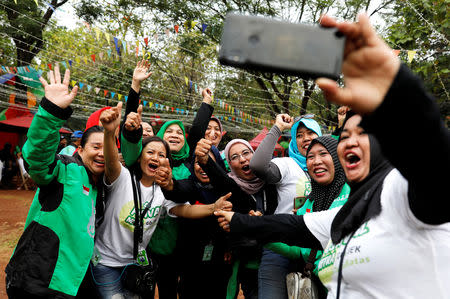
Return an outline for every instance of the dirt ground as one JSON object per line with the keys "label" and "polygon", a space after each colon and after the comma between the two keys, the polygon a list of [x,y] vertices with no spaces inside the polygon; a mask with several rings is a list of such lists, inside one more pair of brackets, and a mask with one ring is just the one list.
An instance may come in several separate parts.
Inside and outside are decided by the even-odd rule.
{"label": "dirt ground", "polygon": [[[22,233],[28,211],[35,193],[35,191],[15,190],[0,190],[0,299],[7,298],[5,287],[5,275],[4,270],[11,256],[15,246]],[[237,299],[245,299],[241,291]],[[156,294],[155,299],[159,298]]]}
{"label": "dirt ground", "polygon": [[7,298],[5,287],[5,275],[4,270],[19,238],[22,233],[29,207],[35,194],[35,191],[0,190],[0,298]]}

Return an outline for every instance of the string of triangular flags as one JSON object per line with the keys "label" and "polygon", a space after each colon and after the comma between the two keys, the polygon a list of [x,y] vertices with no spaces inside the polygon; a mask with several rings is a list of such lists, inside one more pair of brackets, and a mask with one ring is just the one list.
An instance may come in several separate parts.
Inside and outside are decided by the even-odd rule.
{"label": "string of triangular flags", "polygon": [[399,56],[399,55],[402,51],[406,51],[407,53],[407,58],[409,63],[411,63],[413,60],[417,52],[416,50],[406,50],[392,49],[393,53],[397,56]]}
{"label": "string of triangular flags", "polygon": [[[254,123],[267,125],[274,124],[274,121],[256,117],[233,106],[220,99],[213,99],[216,104],[224,110],[228,112],[231,115],[219,115],[218,117],[223,120],[245,123]],[[90,93],[92,89],[97,95],[103,90],[103,96],[108,100],[112,100],[116,98],[117,95],[117,101],[128,100],[128,96],[123,94],[106,89],[101,88],[79,81],[71,80],[70,84],[72,88],[76,85],[78,85],[80,92],[84,88]],[[141,96],[141,102],[144,107],[148,107],[150,109],[154,108],[156,110],[174,113],[181,115],[189,115],[190,111],[187,109],[177,107],[154,102],[149,97]],[[5,73],[13,73],[22,74],[25,72],[36,72],[40,75],[44,72],[40,69],[36,70],[30,65],[25,66],[19,66],[15,67],[1,66],[0,67]],[[200,90],[195,82],[194,85],[186,76],[185,78],[190,85],[194,87],[196,93],[201,91]],[[62,61],[60,62],[66,69],[68,65],[66,61]],[[52,64],[47,64],[48,69],[52,70]],[[69,65],[72,66],[73,61],[69,60]],[[34,98],[34,106],[36,102]]]}

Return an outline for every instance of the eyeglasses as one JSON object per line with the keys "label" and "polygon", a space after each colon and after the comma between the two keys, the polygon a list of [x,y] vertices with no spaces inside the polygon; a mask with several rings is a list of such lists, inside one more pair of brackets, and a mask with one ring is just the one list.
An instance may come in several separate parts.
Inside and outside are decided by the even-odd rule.
{"label": "eyeglasses", "polygon": [[298,116],[294,118],[294,123],[295,123],[302,119],[313,119],[315,116],[315,114],[314,114],[308,113],[310,114],[306,114],[299,116]]}
{"label": "eyeglasses", "polygon": [[230,159],[232,162],[236,162],[237,161],[242,157],[247,160],[252,153],[250,150],[245,150],[240,154],[235,154],[230,157]]}

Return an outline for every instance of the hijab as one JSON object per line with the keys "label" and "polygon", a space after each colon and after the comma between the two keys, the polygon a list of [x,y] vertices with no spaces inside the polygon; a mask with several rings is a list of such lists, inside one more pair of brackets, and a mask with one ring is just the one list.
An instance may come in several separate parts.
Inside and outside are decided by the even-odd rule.
{"label": "hijab", "polygon": [[[218,198],[217,194],[214,191],[214,189],[211,183],[201,183],[195,174],[194,166],[195,168],[195,157],[196,159],[195,152],[192,156],[192,161],[189,169],[190,169],[191,174],[190,178],[194,183],[196,187],[202,195],[203,196],[203,200],[200,199],[202,204],[210,204],[215,202]],[[225,167],[221,158],[219,150],[214,146],[212,146],[211,151],[220,167],[224,168]],[[219,162],[220,160],[221,164]]]}
{"label": "hijab", "polygon": [[[369,173],[363,181],[355,183],[349,182],[351,190],[347,201],[337,214],[332,223],[331,230],[331,237],[334,244],[337,244],[346,236],[357,230],[363,223],[380,214],[381,210],[381,193],[384,180],[393,167],[381,152],[381,148],[376,138],[372,135],[368,134],[370,146],[370,164]],[[356,114],[348,112],[343,127],[348,120]]]}
{"label": "hijab", "polygon": [[171,152],[171,155],[174,162],[174,166],[172,169],[172,175],[175,180],[187,179],[191,174],[188,167],[184,163],[189,156],[189,146],[186,138],[185,129],[182,122],[178,120],[173,120],[165,123],[160,129],[156,135],[162,139],[164,138],[164,134],[168,127],[173,124],[177,124],[182,130],[185,143],[181,150],[177,152]]}
{"label": "hijab", "polygon": [[219,119],[220,118],[218,118],[214,116],[213,116],[209,119],[214,121],[217,122],[218,125],[220,130],[221,135],[222,137],[223,132],[223,128],[222,124]]}
{"label": "hijab", "polygon": [[162,139],[164,138],[165,131],[166,131],[168,127],[174,124],[176,124],[180,127],[183,132],[184,142],[184,144],[180,151],[171,153],[173,160],[177,161],[180,160],[184,160],[188,158],[189,156],[189,150],[190,150],[186,137],[185,129],[183,124],[181,121],[177,120],[172,120],[165,123],[164,124],[160,129],[156,135]]}
{"label": "hijab", "polygon": [[251,180],[245,180],[238,177],[231,166],[231,160],[229,156],[229,151],[231,147],[235,144],[240,143],[244,144],[253,154],[254,151],[250,144],[246,141],[242,139],[233,139],[226,146],[224,151],[226,160],[230,166],[231,172],[227,175],[232,178],[245,193],[252,195],[256,193],[261,190],[265,183],[264,181],[259,178],[255,176],[255,178]]}
{"label": "hijab", "polygon": [[311,183],[312,190],[308,197],[313,201],[313,211],[317,212],[318,211],[328,210],[332,203],[339,195],[346,181],[346,177],[343,169],[339,161],[337,154],[337,146],[338,142],[330,136],[322,136],[313,140],[309,146],[307,153],[312,149],[313,145],[320,144],[325,147],[330,154],[332,158],[334,166],[334,178],[332,182],[327,185],[323,185],[318,183],[312,178]]}
{"label": "hijab", "polygon": [[320,125],[313,119],[302,118],[294,124],[291,129],[291,140],[289,146],[289,157],[293,158],[296,163],[305,171],[307,171],[306,161],[306,157],[301,154],[298,149],[296,138],[298,128],[301,123],[307,128],[311,130],[316,133],[319,137],[322,136],[322,131],[321,133]]}

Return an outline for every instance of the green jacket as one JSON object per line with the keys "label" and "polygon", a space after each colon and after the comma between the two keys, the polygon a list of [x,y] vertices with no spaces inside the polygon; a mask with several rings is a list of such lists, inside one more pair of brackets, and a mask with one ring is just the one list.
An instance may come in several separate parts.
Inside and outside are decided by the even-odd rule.
{"label": "green jacket", "polygon": [[65,121],[72,113],[71,108],[62,109],[51,102],[44,97],[28,131],[28,139],[23,148],[23,156],[27,166],[29,174],[39,187],[32,202],[26,221],[24,231],[5,270],[7,285],[17,287],[35,295],[68,297],[75,296],[88,268],[89,262],[93,252],[95,227],[95,209],[97,190],[79,156],[73,156],[56,155],[59,139],[59,130]]}
{"label": "green jacket", "polygon": [[[310,248],[303,248],[295,246],[290,246],[279,242],[275,243],[266,244],[264,247],[284,256],[288,257],[290,259],[298,259],[301,255],[305,262],[308,260],[311,250]],[[338,197],[334,200],[329,209],[332,209],[344,205],[348,198],[350,192],[350,188],[346,183],[342,188],[342,189]],[[307,199],[303,206],[297,211],[297,215],[303,215],[307,213],[313,212],[313,200]],[[318,250],[316,255],[315,266],[313,271],[317,276],[318,272],[318,265],[323,252],[324,251]]]}

